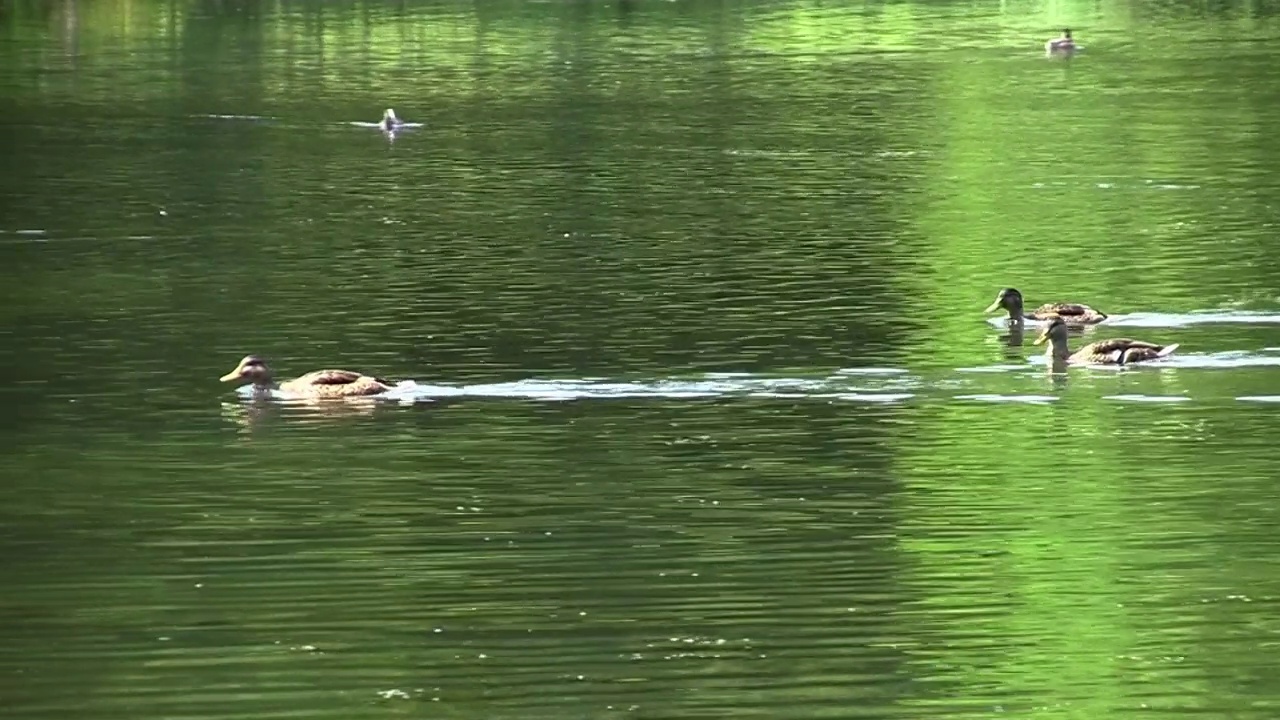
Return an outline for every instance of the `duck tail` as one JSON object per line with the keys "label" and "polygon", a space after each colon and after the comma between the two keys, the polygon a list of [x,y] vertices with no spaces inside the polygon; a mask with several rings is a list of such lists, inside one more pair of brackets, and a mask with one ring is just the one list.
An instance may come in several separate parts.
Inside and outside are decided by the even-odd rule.
{"label": "duck tail", "polygon": [[1169,345],[1162,348],[1158,351],[1156,357],[1161,358],[1166,357],[1172,354],[1179,346],[1179,344],[1176,343]]}

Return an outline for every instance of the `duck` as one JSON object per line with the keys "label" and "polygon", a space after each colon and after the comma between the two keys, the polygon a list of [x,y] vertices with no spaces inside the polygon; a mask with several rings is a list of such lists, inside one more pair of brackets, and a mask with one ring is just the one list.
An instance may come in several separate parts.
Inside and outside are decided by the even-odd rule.
{"label": "duck", "polygon": [[387,108],[384,113],[379,125],[384,131],[393,131],[404,124],[396,115],[393,109]]}
{"label": "duck", "polygon": [[265,393],[276,387],[286,394],[310,398],[333,398],[362,397],[381,394],[391,389],[392,384],[382,379],[347,370],[335,369],[324,369],[310,372],[276,386],[270,369],[262,358],[256,355],[248,355],[241,360],[235,369],[220,378],[220,382],[251,382],[256,393]]}
{"label": "duck", "polygon": [[1040,306],[1030,313],[1025,313],[1022,293],[1014,288],[1003,288],[998,294],[994,302],[984,310],[987,314],[1002,308],[1008,311],[1010,322],[1020,324],[1026,319],[1044,321],[1057,316],[1069,324],[1088,325],[1099,323],[1106,319],[1107,315],[1085,304],[1064,302],[1058,303],[1048,303]]}
{"label": "duck", "polygon": [[1155,360],[1169,356],[1178,348],[1179,344],[1162,345],[1126,338],[1113,338],[1090,343],[1071,354],[1068,346],[1068,324],[1062,317],[1053,317],[1034,342],[1037,346],[1049,340],[1050,346],[1045,353],[1055,362],[1078,364],[1095,364],[1126,365],[1138,362]]}
{"label": "duck", "polygon": [[1070,28],[1064,28],[1060,37],[1048,40],[1045,44],[1045,49],[1047,53],[1063,52],[1073,52],[1076,48]]}

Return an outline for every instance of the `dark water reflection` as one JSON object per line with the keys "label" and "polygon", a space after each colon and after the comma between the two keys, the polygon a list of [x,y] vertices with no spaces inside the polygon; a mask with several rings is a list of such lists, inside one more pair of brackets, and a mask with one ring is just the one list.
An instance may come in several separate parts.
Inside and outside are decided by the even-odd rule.
{"label": "dark water reflection", "polygon": [[[923,4],[857,9],[801,3],[348,4],[21,1],[0,8],[0,78],[10,152],[0,154],[0,361],[5,468],[0,517],[6,591],[1,597],[0,695],[13,717],[384,717],[387,712],[482,718],[646,717],[1272,717],[1275,573],[1273,403],[1280,399],[1274,157],[1272,18],[1236,5],[1194,11],[1146,3],[1115,10],[1065,6],[1066,17]],[[1153,367],[1048,373],[1030,327],[1020,337],[980,313],[1000,286],[1017,285],[1031,302],[1083,298],[1113,316],[1071,343],[1124,334],[1182,346]],[[283,374],[343,365],[409,382],[392,401],[335,405],[245,401],[215,380],[248,351],[265,354]],[[1087,51],[1067,63],[1045,60],[1037,45],[1066,20],[1086,34]],[[424,127],[389,138],[367,126],[388,106]]]}

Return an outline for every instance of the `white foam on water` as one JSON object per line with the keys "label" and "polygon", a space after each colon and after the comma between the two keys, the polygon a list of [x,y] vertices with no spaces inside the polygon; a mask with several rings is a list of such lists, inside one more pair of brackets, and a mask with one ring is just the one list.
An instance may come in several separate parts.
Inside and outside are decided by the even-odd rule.
{"label": "white foam on water", "polygon": [[[1280,313],[1274,312],[1218,310],[1208,310],[1188,313],[1172,313],[1140,312],[1110,315],[1102,322],[1087,326],[1078,326],[1086,330],[1095,328],[1100,332],[1106,332],[1107,328],[1135,327],[1164,328],[1177,328],[1200,324],[1280,324]],[[987,324],[995,328],[1008,329],[1008,315],[986,317]],[[1037,330],[1044,326],[1045,322],[1028,318],[1024,323],[1025,330]]]}
{"label": "white foam on water", "polygon": [[[1025,365],[1002,364],[957,369],[954,375],[927,380],[897,368],[845,369],[821,378],[763,377],[746,373],[709,373],[695,377],[624,381],[601,378],[538,379],[459,385],[402,380],[384,394],[362,399],[396,401],[404,404],[466,398],[514,399],[553,402],[596,399],[680,399],[743,398],[897,403],[920,397],[1000,403],[1046,404],[1059,400],[1058,396],[1038,393],[1012,394],[983,392],[984,375],[1034,370],[1029,376],[1042,374],[1049,360],[1040,354],[1029,356]],[[1237,351],[1212,354],[1176,354],[1159,360],[1125,365],[1088,365],[1068,367],[1068,374],[1087,374],[1095,371],[1144,372],[1166,369],[1226,369],[1259,366],[1280,367],[1280,356]],[[1193,397],[1134,394],[1103,395],[1104,399],[1137,402],[1171,403],[1192,401]],[[275,390],[268,397],[283,400],[310,400]],[[235,391],[245,399],[254,397],[252,386],[242,386]],[[1239,400],[1265,402],[1280,401],[1269,396],[1247,396]]]}
{"label": "white foam on water", "polygon": [[1017,395],[995,394],[973,394],[969,395],[957,395],[954,399],[963,400],[974,400],[983,402],[1002,403],[1021,403],[1045,405],[1059,400],[1058,396],[1042,395]]}

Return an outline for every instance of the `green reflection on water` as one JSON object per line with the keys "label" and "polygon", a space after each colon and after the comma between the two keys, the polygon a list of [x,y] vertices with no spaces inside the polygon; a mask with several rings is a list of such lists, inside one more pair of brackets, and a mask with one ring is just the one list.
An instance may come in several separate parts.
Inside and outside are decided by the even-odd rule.
{"label": "green reflection on water", "polygon": [[[7,561],[0,693],[19,716],[344,716],[433,713],[451,717],[1058,717],[1271,716],[1268,600],[1273,596],[1270,410],[1235,398],[1275,393],[1273,366],[1185,365],[1051,377],[980,315],[998,288],[1015,284],[1033,301],[1084,300],[1112,314],[1275,309],[1276,266],[1268,251],[1276,185],[1268,98],[1274,21],[1250,4],[1201,9],[1146,3],[978,8],[954,4],[654,3],[595,4],[111,2],[15,3],[1,10],[0,75],[12,152],[1,154],[0,310],[7,468],[0,539]],[[703,383],[708,373],[812,380],[826,389],[756,397],[531,399],[475,396],[340,408],[243,404],[215,379],[247,351],[264,353],[285,374],[338,365],[446,386],[556,379],[587,383]],[[1183,343],[1180,355],[1268,358],[1271,325],[1219,324],[1091,330]],[[1088,49],[1067,63],[1042,58],[1038,44],[1069,23]],[[350,123],[375,120],[386,105],[426,127],[394,138]],[[836,374],[839,369],[900,369],[899,375]]]}

